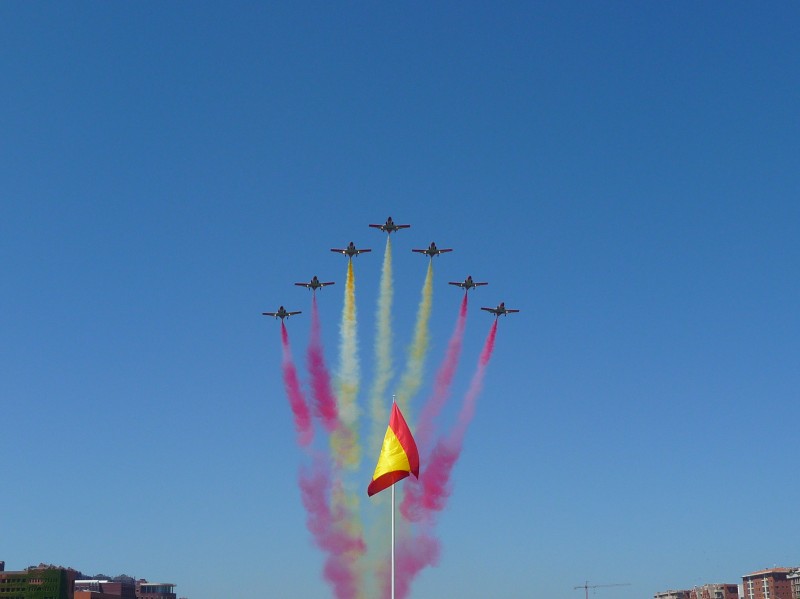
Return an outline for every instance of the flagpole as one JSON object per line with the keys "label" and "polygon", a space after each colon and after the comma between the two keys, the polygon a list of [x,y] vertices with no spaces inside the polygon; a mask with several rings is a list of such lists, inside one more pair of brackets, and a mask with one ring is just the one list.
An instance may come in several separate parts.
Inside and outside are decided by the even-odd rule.
{"label": "flagpole", "polygon": [[392,547],[391,550],[391,599],[395,599],[395,512],[395,485],[392,485],[391,491],[392,497],[391,538]]}
{"label": "flagpole", "polygon": [[[395,486],[394,483],[391,487],[391,599],[395,599]],[[393,406],[395,403],[395,395],[393,395],[392,400]]]}

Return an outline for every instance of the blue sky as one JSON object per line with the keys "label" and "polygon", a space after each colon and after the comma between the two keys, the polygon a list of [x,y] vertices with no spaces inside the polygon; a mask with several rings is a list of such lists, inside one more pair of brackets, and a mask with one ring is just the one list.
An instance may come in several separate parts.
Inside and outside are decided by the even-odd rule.
{"label": "blue sky", "polygon": [[445,284],[470,274],[491,284],[471,295],[466,343],[452,404],[463,394],[491,318],[476,309],[503,301],[523,312],[501,322],[493,359],[438,532],[443,548],[441,563],[416,579],[411,597],[579,597],[578,583],[630,582],[631,586],[597,591],[596,596],[629,599],[710,582],[740,582],[741,575],[765,567],[799,565],[795,413],[800,385],[800,245],[799,5],[792,3],[382,3],[6,3],[0,4],[0,163],[0,276],[0,398],[3,416],[0,556],[12,570],[45,560],[84,570],[173,581],[188,598],[330,596],[300,501],[296,473],[306,459],[297,448],[281,379],[279,326],[259,314],[283,304],[306,313],[288,323],[298,365],[303,363],[311,296],[290,284],[318,275],[338,282],[319,296],[328,363],[335,366],[345,261],[327,250],[352,240],[374,250],[356,262],[362,390],[370,385],[375,309],[384,237],[366,227],[391,215],[413,227],[395,237],[394,356],[402,364],[425,272],[425,259],[408,251],[433,241],[456,251],[437,259],[427,389],[454,324],[461,293]]}

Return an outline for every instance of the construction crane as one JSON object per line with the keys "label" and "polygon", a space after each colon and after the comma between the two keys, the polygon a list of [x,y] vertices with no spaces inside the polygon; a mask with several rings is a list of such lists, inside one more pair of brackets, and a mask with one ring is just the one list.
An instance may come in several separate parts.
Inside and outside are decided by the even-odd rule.
{"label": "construction crane", "polygon": [[592,589],[608,587],[626,586],[630,586],[630,583],[623,583],[601,584],[596,584],[590,585],[587,580],[584,585],[575,586],[573,590],[584,589],[585,591],[585,595],[586,599],[588,599],[588,591],[590,588]]}

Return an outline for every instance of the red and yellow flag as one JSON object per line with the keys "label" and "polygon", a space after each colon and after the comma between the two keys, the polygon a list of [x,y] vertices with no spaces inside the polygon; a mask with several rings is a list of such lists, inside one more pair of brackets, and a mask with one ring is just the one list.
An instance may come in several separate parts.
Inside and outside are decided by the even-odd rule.
{"label": "red and yellow flag", "polygon": [[389,424],[374,473],[372,481],[368,487],[368,496],[371,496],[391,486],[411,474],[418,478],[419,474],[419,457],[417,447],[410,430],[395,402],[392,407]]}

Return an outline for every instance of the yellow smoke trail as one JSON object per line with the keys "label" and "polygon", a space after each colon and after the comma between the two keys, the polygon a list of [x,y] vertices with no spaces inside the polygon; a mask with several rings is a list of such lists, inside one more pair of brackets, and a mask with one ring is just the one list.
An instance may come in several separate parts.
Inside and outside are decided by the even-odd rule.
{"label": "yellow smoke trail", "polygon": [[331,444],[334,458],[338,464],[356,468],[360,459],[360,451],[358,435],[358,422],[359,412],[356,400],[359,388],[360,372],[358,358],[356,306],[355,301],[355,279],[351,260],[348,264],[344,304],[340,329],[340,365],[338,375],[338,391],[337,403],[339,416],[343,426],[339,427],[331,436]]}
{"label": "yellow smoke trail", "polygon": [[[360,505],[359,496],[351,489],[347,489],[340,480],[333,488],[331,494],[331,504],[332,512],[337,515],[337,525],[347,538],[356,539],[363,539],[363,528],[359,517]],[[364,568],[363,551],[351,551],[344,555],[344,565],[351,573],[352,579],[356,582],[353,599],[367,599],[364,595]]]}
{"label": "yellow smoke trail", "polygon": [[421,300],[419,305],[413,341],[409,351],[408,361],[396,395],[396,402],[407,419],[411,419],[410,401],[419,389],[422,383],[423,367],[429,344],[429,322],[432,304],[432,286],[433,270],[431,259],[423,287]]}
{"label": "yellow smoke trail", "polygon": [[[354,470],[358,468],[360,456],[358,425],[359,412],[357,401],[360,379],[360,370],[358,358],[357,327],[355,296],[355,280],[352,261],[348,261],[344,303],[340,328],[340,361],[337,379],[338,386],[337,405],[341,425],[331,435],[330,443],[332,455],[337,466]],[[340,515],[339,523],[349,536],[362,536],[362,527],[358,517],[359,509],[359,499],[354,490],[346,488],[342,476],[343,472],[339,471],[335,474],[338,483],[331,497],[334,511]],[[357,579],[356,599],[366,599],[363,595],[363,555],[353,555],[348,561],[348,567]]]}
{"label": "yellow smoke trail", "polygon": [[369,445],[369,455],[378,455],[383,439],[389,416],[388,408],[390,404],[387,398],[386,391],[392,376],[391,331],[391,311],[393,299],[392,254],[391,236],[388,236],[381,277],[376,326],[375,354],[376,358],[375,377],[370,393],[371,419],[371,429]]}

